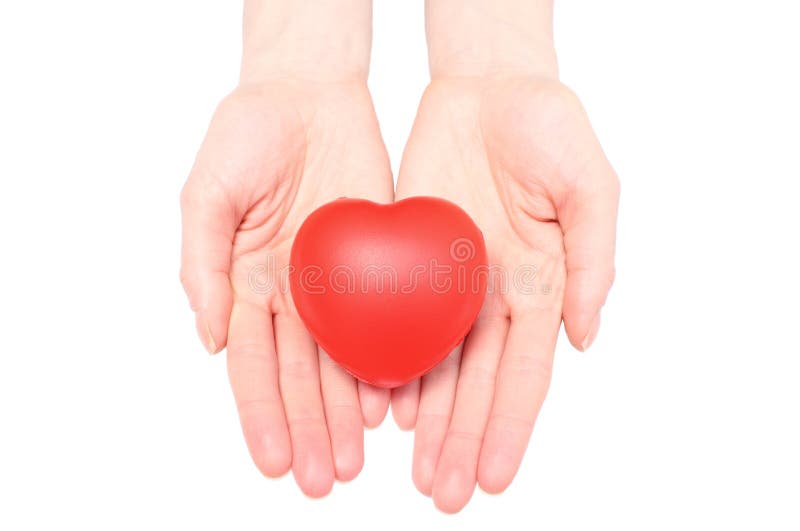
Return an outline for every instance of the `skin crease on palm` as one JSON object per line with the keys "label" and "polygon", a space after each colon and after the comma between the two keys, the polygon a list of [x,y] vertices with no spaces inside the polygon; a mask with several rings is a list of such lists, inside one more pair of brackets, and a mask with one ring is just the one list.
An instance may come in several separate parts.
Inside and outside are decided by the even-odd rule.
{"label": "skin crease on palm", "polygon": [[[584,351],[597,335],[599,313],[612,282],[618,182],[575,95],[558,81],[552,42],[552,0],[426,0],[426,19],[432,80],[423,97],[400,165],[396,199],[426,194],[446,198],[466,210],[484,233],[491,266],[510,279],[519,268],[535,267],[533,291],[519,290],[513,282],[491,282],[483,309],[463,344],[423,378],[391,391],[392,412],[400,428],[415,429],[412,481],[443,511],[456,513],[468,502],[477,484],[490,494],[504,490],[515,476],[549,384],[555,344],[561,321],[573,346]],[[388,203],[394,199],[390,167],[366,83],[369,58],[371,7],[370,0],[320,0],[312,4],[287,0],[246,0],[242,84],[219,105],[182,194],[183,244],[181,278],[195,314],[199,336],[212,354],[227,347],[229,376],[248,448],[260,472],[274,478],[291,470],[302,491],[313,498],[328,494],[334,481],[354,479],[363,465],[363,427],[379,425],[388,410],[390,393],[353,380],[317,347],[298,317],[287,289],[253,290],[250,273],[273,260],[276,272],[287,265],[293,237],[306,216],[322,204],[344,196]]]}
{"label": "skin crease on palm", "polygon": [[[288,290],[280,289],[280,277],[275,288],[264,294],[252,288],[250,273],[274,259],[275,271],[285,270],[295,232],[308,214],[323,204],[343,196],[363,198],[382,203],[391,203],[393,194],[390,167],[365,83],[347,82],[264,83],[251,87],[241,87],[223,101],[216,112],[182,197],[185,220],[184,259],[188,263],[205,262],[202,273],[212,293],[191,302],[198,311],[198,331],[212,353],[227,345],[229,375],[248,448],[258,468],[269,477],[281,476],[291,467],[301,489],[312,498],[328,494],[335,478],[344,481],[354,478],[363,466],[363,425],[378,426],[387,412],[390,392],[357,382],[319,350],[297,315]],[[203,296],[197,286],[202,280],[185,273],[196,270],[195,266],[184,267],[184,282],[190,295]],[[207,300],[225,300],[222,304],[209,305]],[[231,317],[225,338],[228,311]],[[207,241],[206,233],[218,236]]]}
{"label": "skin crease on palm", "polygon": [[[611,224],[616,214],[611,210],[586,219],[575,201],[582,193],[609,195],[609,208],[616,208],[617,183],[576,97],[561,84],[550,79],[502,76],[489,79],[460,77],[433,81],[424,94],[404,155],[398,180],[397,199],[417,195],[442,196],[462,206],[483,230],[491,265],[507,273],[508,280],[524,265],[536,268],[533,294],[495,280],[479,316],[465,342],[448,359],[419,381],[393,391],[393,413],[400,427],[416,429],[413,469],[413,481],[422,493],[433,496],[436,506],[447,512],[457,512],[467,503],[477,482],[486,492],[495,493],[506,489],[517,470],[548,387],[555,344],[562,317],[567,280],[566,238],[575,237],[596,219]],[[588,297],[603,298],[612,280],[613,270],[599,274],[605,277],[579,279],[597,273],[582,271],[579,261],[573,263],[573,281],[601,283],[600,291],[579,293],[583,286],[573,284],[572,302]],[[591,329],[590,319],[572,306],[573,341],[582,351],[591,341],[580,328]],[[593,242],[613,249],[613,240]]]}

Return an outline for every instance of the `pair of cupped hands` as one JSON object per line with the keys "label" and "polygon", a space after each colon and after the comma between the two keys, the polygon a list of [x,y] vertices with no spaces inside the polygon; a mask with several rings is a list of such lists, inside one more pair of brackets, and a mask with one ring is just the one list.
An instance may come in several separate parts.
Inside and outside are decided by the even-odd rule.
{"label": "pair of cupped hands", "polygon": [[[557,336],[562,319],[570,342],[581,351],[589,347],[598,332],[601,309],[613,280],[618,183],[576,95],[555,79],[529,76],[498,75],[433,79],[424,94],[400,166],[396,190],[366,80],[303,81],[282,79],[241,86],[220,103],[182,194],[183,230],[182,280],[195,313],[199,336],[211,354],[227,348],[228,371],[247,446],[259,471],[274,478],[291,470],[302,491],[313,498],[328,494],[335,480],[346,481],[356,478],[364,462],[364,427],[378,427],[390,407],[399,427],[415,430],[412,475],[415,486],[446,512],[458,511],[469,501],[476,484],[491,494],[505,490],[517,471],[548,388]],[[276,288],[266,293],[252,288],[251,271],[272,260],[278,269],[287,265],[294,236],[307,215],[319,206],[343,196],[386,203],[417,195],[442,197],[462,207],[484,233],[490,265],[512,271],[521,266],[535,265],[541,291],[490,290],[467,339],[427,375],[395,390],[379,389],[352,378],[319,348],[299,318],[288,290]]]}

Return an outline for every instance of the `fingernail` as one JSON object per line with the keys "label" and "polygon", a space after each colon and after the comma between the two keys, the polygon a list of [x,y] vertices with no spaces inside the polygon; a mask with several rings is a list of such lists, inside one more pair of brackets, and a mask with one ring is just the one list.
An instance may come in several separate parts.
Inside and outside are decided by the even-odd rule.
{"label": "fingernail", "polygon": [[210,355],[211,354],[215,354],[217,351],[217,346],[215,342],[209,326],[207,322],[205,324],[207,340],[206,343],[206,347]]}
{"label": "fingernail", "polygon": [[208,322],[199,314],[196,319],[196,327],[201,340],[208,353],[214,355],[217,351],[217,346],[215,342]]}
{"label": "fingernail", "polygon": [[600,314],[599,311],[590,325],[589,330],[587,334],[581,344],[581,352],[586,351],[591,345],[594,341],[596,337],[599,330],[600,322]]}

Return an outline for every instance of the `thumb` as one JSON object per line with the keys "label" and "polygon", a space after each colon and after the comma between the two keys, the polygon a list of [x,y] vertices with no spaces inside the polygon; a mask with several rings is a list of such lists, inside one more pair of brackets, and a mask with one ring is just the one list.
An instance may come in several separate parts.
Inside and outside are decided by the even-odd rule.
{"label": "thumb", "polygon": [[182,230],[182,254],[180,278],[195,314],[197,330],[201,340],[208,351],[213,355],[225,347],[232,304],[232,291],[229,276],[233,237],[239,221],[234,209],[225,192],[215,179],[201,172],[193,171],[181,192]]}
{"label": "thumb", "polygon": [[562,313],[566,332],[572,345],[580,351],[586,350],[595,339],[600,325],[600,312],[614,279],[615,273],[614,261],[619,187],[617,176],[596,141],[590,163],[582,166],[579,175],[574,175],[574,186],[565,196],[558,209],[558,217],[563,233],[566,256],[567,282]]}

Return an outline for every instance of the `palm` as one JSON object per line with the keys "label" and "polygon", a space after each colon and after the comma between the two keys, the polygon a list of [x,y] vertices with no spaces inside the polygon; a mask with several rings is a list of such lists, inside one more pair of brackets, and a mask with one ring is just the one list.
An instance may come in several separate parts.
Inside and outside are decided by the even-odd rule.
{"label": "palm", "polygon": [[[414,195],[434,195],[444,197],[462,206],[473,218],[484,233],[490,262],[505,271],[511,284],[514,271],[528,265],[536,267],[539,287],[548,287],[551,292],[563,286],[564,263],[562,234],[557,222],[549,190],[553,185],[551,177],[534,170],[525,172],[523,157],[539,158],[543,164],[554,165],[561,146],[547,146],[535,155],[526,152],[532,129],[552,125],[545,123],[520,123],[526,113],[519,106],[536,106],[537,88],[508,83],[497,85],[468,81],[433,82],[423,98],[413,132],[407,144],[397,191],[398,198]],[[509,285],[509,289],[490,292],[485,311],[504,314],[523,311],[533,306],[550,309],[560,309],[559,292],[554,292],[552,297],[524,296]],[[542,131],[543,135],[557,136],[558,131]],[[527,128],[525,136],[513,134]],[[535,108],[526,112],[536,115]],[[527,95],[530,101],[519,101]]]}
{"label": "palm", "polygon": [[445,511],[458,511],[468,500],[477,481],[487,492],[501,492],[510,482],[518,466],[549,383],[553,352],[561,320],[566,280],[565,242],[558,215],[560,198],[574,188],[572,168],[592,162],[577,154],[585,145],[587,154],[597,155],[590,142],[594,137],[577,100],[558,83],[526,80],[495,81],[462,79],[433,82],[425,93],[402,161],[397,191],[398,198],[416,195],[442,196],[458,204],[470,214],[484,233],[493,279],[482,311],[465,342],[441,365],[419,381],[393,393],[393,410],[400,426],[416,425],[414,479],[417,487]]}
{"label": "palm", "polygon": [[234,138],[261,139],[246,143],[246,153],[236,153],[237,160],[248,170],[242,179],[232,183],[235,195],[248,198],[251,203],[236,231],[233,242],[231,280],[236,298],[259,306],[274,313],[294,312],[290,295],[286,290],[276,289],[263,293],[253,287],[253,272],[274,261],[276,273],[286,270],[294,235],[309,213],[323,204],[343,196],[363,198],[382,203],[391,202],[393,195],[390,168],[366,86],[344,84],[304,87],[275,85],[237,97],[242,98],[233,105],[231,121],[240,131],[228,133]]}
{"label": "palm", "polygon": [[[224,271],[227,278],[217,283],[220,294],[227,290],[230,300],[216,317],[216,327],[222,329],[230,311],[227,339],[229,374],[248,447],[259,469],[268,476],[281,475],[291,466],[299,486],[312,497],[328,493],[335,477],[345,481],[355,476],[363,464],[363,424],[373,425],[381,421],[388,405],[388,392],[360,384],[332,363],[324,352],[320,351],[296,314],[285,280],[291,246],[299,226],[312,210],[341,196],[358,197],[385,203],[393,200],[390,168],[367,89],[363,84],[339,83],[316,84],[276,83],[236,91],[221,104],[213,120],[184,195],[184,209],[191,217],[193,196],[199,202],[213,200],[219,205],[214,215],[205,216],[205,233],[224,234],[230,229],[231,238],[218,238],[219,246],[205,254],[219,261],[209,274]],[[211,245],[205,241],[186,241],[184,250]]]}

